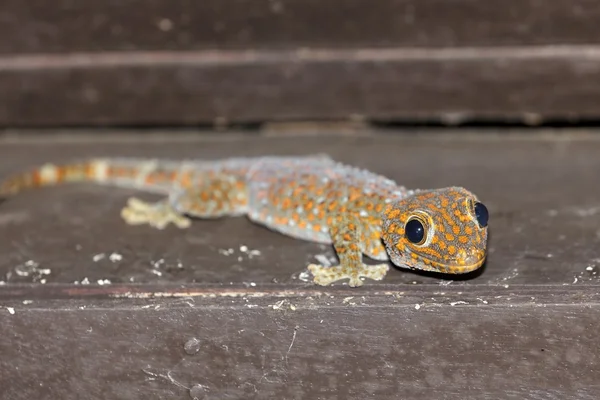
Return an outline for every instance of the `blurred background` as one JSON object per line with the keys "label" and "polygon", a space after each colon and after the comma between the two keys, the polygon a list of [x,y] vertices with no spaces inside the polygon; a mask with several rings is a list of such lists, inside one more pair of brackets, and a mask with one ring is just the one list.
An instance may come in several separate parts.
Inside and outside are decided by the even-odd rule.
{"label": "blurred background", "polygon": [[555,0],[551,2],[512,0],[376,0],[206,0],[202,1],[134,0],[56,0],[3,0],[0,9],[0,127],[128,126],[216,126],[220,128],[242,124],[247,128],[273,121],[357,121],[376,124],[517,124],[524,125],[590,123],[599,117],[600,53],[596,45],[600,31],[600,4],[589,0]]}

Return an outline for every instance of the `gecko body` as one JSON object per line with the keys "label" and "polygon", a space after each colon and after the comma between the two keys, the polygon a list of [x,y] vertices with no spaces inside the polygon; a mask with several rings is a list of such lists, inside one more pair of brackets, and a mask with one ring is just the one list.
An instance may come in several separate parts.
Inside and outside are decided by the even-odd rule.
{"label": "gecko body", "polygon": [[400,267],[456,274],[469,272],[480,267],[486,257],[488,211],[474,194],[459,186],[432,190],[410,190],[381,175],[339,163],[326,156],[311,155],[302,157],[285,157],[235,158],[213,161],[185,161],[122,159],[96,159],[64,165],[46,164],[35,170],[15,175],[0,185],[0,197],[14,195],[23,189],[69,182],[91,181],[99,184],[133,188],[166,195],[164,199],[156,203],[148,203],[132,197],[120,214],[127,224],[134,225],[148,224],[161,230],[171,223],[181,228],[187,228],[192,221],[187,217],[211,218],[245,215],[252,221],[294,238],[333,245],[339,258],[339,265],[330,267],[314,264],[308,266],[317,284],[324,285],[347,278],[350,286],[362,286],[362,278],[384,279],[390,264],[365,265],[362,260],[363,254],[375,260],[389,261]]}

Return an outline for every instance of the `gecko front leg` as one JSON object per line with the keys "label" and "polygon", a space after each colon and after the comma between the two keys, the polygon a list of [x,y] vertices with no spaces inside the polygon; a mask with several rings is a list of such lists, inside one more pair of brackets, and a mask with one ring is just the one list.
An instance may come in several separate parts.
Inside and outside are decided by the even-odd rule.
{"label": "gecko front leg", "polygon": [[367,278],[375,280],[379,280],[383,279],[389,268],[388,264],[367,265],[362,262],[362,254],[366,246],[365,239],[360,222],[357,218],[352,216],[338,215],[333,221],[330,227],[330,232],[336,252],[340,261],[340,265],[331,267],[314,264],[308,266],[309,271],[313,274],[315,283],[319,285],[325,286],[342,279],[349,279],[349,286],[354,287],[362,286],[363,282],[361,278]]}

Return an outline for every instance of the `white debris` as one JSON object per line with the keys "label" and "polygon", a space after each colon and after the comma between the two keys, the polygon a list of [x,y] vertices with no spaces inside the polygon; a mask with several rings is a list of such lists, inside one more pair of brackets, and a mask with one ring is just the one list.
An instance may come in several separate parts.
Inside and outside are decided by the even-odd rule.
{"label": "white debris", "polygon": [[233,248],[228,248],[230,249],[218,249],[218,252],[223,255],[229,256],[229,255],[233,254],[234,250]]}
{"label": "white debris", "polygon": [[29,260],[24,263],[19,265],[14,268],[16,274],[23,277],[26,277],[37,270],[39,263],[36,262],[32,260]]}
{"label": "white debris", "polygon": [[123,256],[117,253],[113,252],[109,257],[109,260],[112,262],[117,262],[122,260],[123,258]]}
{"label": "white debris", "polygon": [[299,274],[298,279],[304,282],[309,282],[310,280],[310,272],[306,271],[304,271]]}

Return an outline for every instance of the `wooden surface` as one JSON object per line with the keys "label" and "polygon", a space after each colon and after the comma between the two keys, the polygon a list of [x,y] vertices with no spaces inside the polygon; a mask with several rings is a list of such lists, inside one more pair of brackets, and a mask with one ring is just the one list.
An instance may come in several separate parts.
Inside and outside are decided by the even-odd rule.
{"label": "wooden surface", "polygon": [[0,16],[3,23],[0,27],[0,52],[6,54],[123,51],[234,49],[314,48],[413,47],[456,47],[580,44],[598,44],[600,5],[593,0],[555,0],[543,3],[535,0],[381,0],[374,2],[366,0],[206,0],[201,2],[157,0],[88,0],[84,2],[60,0],[50,3],[40,0],[4,0]]}
{"label": "wooden surface", "polygon": [[0,176],[36,164],[95,155],[112,155],[214,158],[237,155],[328,153],[337,159],[382,173],[413,188],[464,185],[479,195],[491,211],[489,257],[485,267],[473,275],[457,278],[392,269],[384,282],[370,282],[358,290],[340,284],[326,288],[312,286],[303,273],[308,263],[335,255],[331,248],[284,237],[240,218],[196,222],[188,231],[126,227],[117,214],[133,190],[77,185],[25,192],[0,204],[0,298],[0,384],[5,398],[190,398],[190,390],[200,398],[271,398],[536,399],[594,399],[600,396],[597,332],[600,328],[600,233],[599,139],[584,132],[508,133],[476,132],[472,134],[414,132],[330,134],[303,136],[174,135],[168,132],[140,136],[111,131],[102,136],[6,137],[0,144]]}
{"label": "wooden surface", "polygon": [[468,121],[474,118],[542,122],[547,118],[597,117],[600,100],[600,51],[596,49],[511,49],[500,50],[417,50],[242,52],[112,54],[49,56],[34,56],[10,59],[6,68],[0,67],[0,99],[0,123],[20,125],[43,124],[93,125],[134,123],[146,125],[251,122],[310,119],[423,120],[431,119],[454,123]]}
{"label": "wooden surface", "polygon": [[310,119],[355,119],[404,121],[427,120],[452,124],[476,120],[516,121],[536,124],[548,120],[598,119],[600,52],[598,45],[600,5],[590,0],[525,1],[427,0],[327,0],[209,0],[200,2],[155,0],[56,2],[6,0],[0,13],[0,126],[129,125],[182,125]]}

